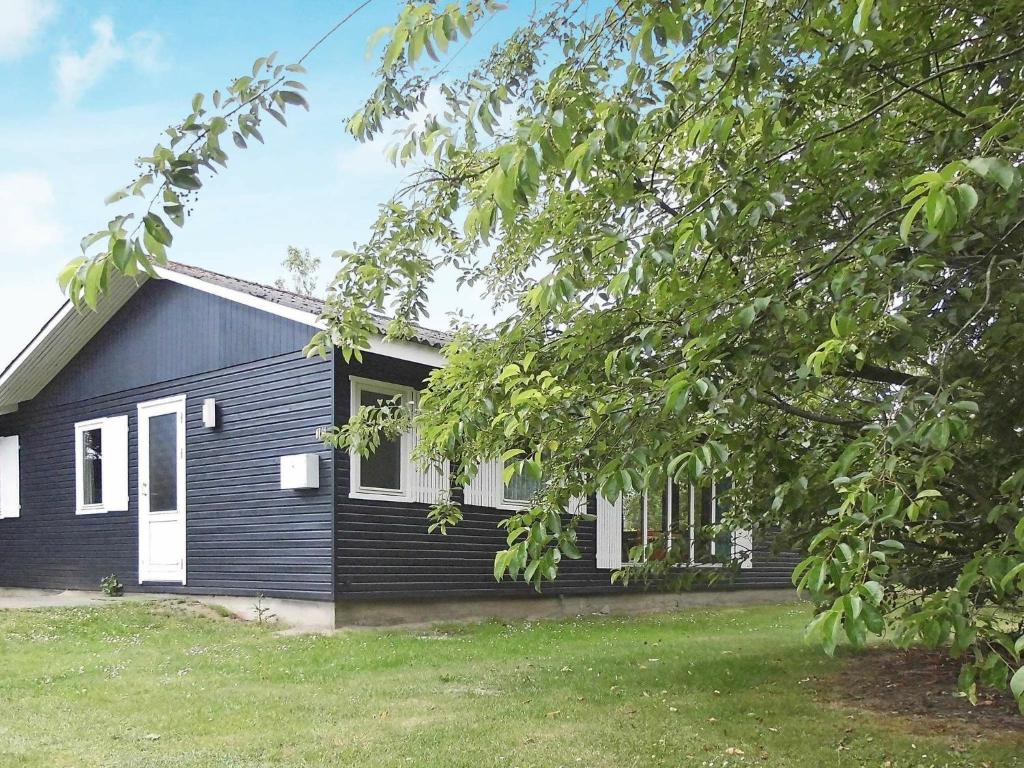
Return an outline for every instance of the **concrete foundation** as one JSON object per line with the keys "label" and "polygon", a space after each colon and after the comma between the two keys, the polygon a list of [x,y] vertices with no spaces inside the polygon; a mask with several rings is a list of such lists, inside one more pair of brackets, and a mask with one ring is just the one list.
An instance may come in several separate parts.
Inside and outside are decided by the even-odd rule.
{"label": "concrete foundation", "polygon": [[[300,632],[330,630],[336,628],[428,625],[434,623],[490,619],[525,620],[557,619],[591,615],[638,615],[685,610],[699,607],[762,604],[798,601],[799,597],[793,589],[753,589],[747,590],[670,593],[640,593],[585,596],[515,597],[476,599],[443,599],[328,602],[265,598],[258,605],[264,610],[263,619]],[[107,597],[98,592],[0,588],[0,609],[14,609],[102,605],[128,600],[193,600],[208,605],[223,607],[239,618],[255,622],[258,618],[256,598],[246,597],[129,593],[119,598]]]}
{"label": "concrete foundation", "polygon": [[[249,620],[257,620],[256,601],[254,597],[213,596],[129,592],[120,597],[108,597],[99,592],[75,590],[48,590],[24,588],[0,588],[0,609],[25,609],[58,607],[110,605],[126,601],[190,600],[213,606],[221,606],[239,618]],[[265,598],[260,601],[260,607],[265,609],[264,620],[305,631],[331,630],[335,627],[334,603],[328,602]]]}
{"label": "concrete foundation", "polygon": [[488,619],[531,620],[569,618],[590,615],[638,615],[685,610],[697,607],[762,604],[799,601],[798,593],[791,589],[753,589],[729,591],[675,593],[640,593],[585,596],[515,597],[476,599],[368,601],[339,601],[335,607],[336,627],[422,625],[431,623]]}

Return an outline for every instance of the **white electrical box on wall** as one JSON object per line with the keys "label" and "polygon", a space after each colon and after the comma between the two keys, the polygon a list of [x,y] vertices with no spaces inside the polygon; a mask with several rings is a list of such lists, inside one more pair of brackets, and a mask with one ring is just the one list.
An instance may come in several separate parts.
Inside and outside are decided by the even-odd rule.
{"label": "white electrical box on wall", "polygon": [[319,455],[314,453],[301,454],[282,456],[280,465],[281,489],[314,489],[319,488]]}
{"label": "white electrical box on wall", "polygon": [[204,428],[212,429],[217,427],[217,415],[216,400],[213,398],[208,398],[203,401],[202,416]]}

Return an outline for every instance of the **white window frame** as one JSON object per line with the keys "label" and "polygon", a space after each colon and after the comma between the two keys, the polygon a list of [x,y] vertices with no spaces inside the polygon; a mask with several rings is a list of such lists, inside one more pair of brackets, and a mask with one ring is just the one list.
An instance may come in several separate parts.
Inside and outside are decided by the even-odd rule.
{"label": "white window frame", "polygon": [[504,473],[506,468],[503,462],[499,459],[497,462],[500,472],[500,488],[495,501],[495,507],[499,509],[516,511],[525,509],[529,507],[532,498],[523,500],[510,498],[507,495],[508,484],[504,481]]}
{"label": "white window frame", "polygon": [[[108,512],[106,501],[107,493],[106,487],[103,491],[103,501],[98,504],[84,504],[84,474],[83,459],[84,437],[85,432],[98,430],[102,433],[106,418],[100,418],[75,423],[75,465],[76,515],[82,515],[103,514]],[[101,462],[106,460],[101,457]]]}
{"label": "white window frame", "polygon": [[[704,562],[696,560],[697,529],[704,526],[696,526],[699,515],[695,501],[695,486],[690,483],[688,496],[689,504],[689,557],[688,564],[692,566],[707,567],[723,567],[724,563],[718,561]],[[718,513],[718,482],[713,482],[710,487],[711,495],[711,503],[712,525],[720,524]],[[711,557],[715,558],[720,556],[717,551],[719,540],[715,537],[710,541]],[[671,505],[669,511],[669,542],[671,542]],[[730,543],[729,559],[734,557],[734,545]],[[674,491],[675,484],[669,483],[669,495]]]}
{"label": "white window frame", "polygon": [[20,439],[18,435],[0,436],[0,519],[12,519],[20,517]]}
{"label": "white window frame", "polygon": [[[688,501],[688,557],[686,562],[677,565],[692,567],[721,568],[727,564],[719,561],[704,562],[696,560],[697,526],[695,525],[698,515],[695,503],[695,487],[691,482],[689,486]],[[671,548],[674,529],[672,511],[674,494],[679,486],[669,478],[666,482],[667,489],[666,530],[666,546]],[[642,513],[640,530],[641,540],[646,546],[649,534],[648,517],[648,492],[644,490],[641,494],[642,504]],[[712,495],[712,512],[713,524],[718,524],[718,482],[713,482],[710,487]],[[629,551],[621,551],[622,566],[639,565],[638,561],[626,559]],[[718,557],[718,540],[713,538],[711,542],[711,557]],[[729,559],[735,558],[735,542],[730,546]],[[624,513],[624,506],[619,512],[620,518]],[[733,538],[739,532],[733,532]]]}
{"label": "white window frame", "polygon": [[[361,468],[362,456],[355,450],[350,450],[350,478],[349,497],[354,499],[388,501],[413,502],[411,455],[412,434],[408,430],[400,436],[400,488],[395,490],[361,485]],[[354,416],[359,412],[362,390],[368,390],[391,396],[401,395],[403,404],[414,404],[414,391],[412,387],[356,376],[350,376],[350,415]]]}

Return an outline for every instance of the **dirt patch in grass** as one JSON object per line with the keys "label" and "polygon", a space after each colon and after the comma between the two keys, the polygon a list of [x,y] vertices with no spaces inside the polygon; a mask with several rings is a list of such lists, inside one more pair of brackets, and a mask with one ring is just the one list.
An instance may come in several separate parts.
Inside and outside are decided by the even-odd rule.
{"label": "dirt patch in grass", "polygon": [[863,710],[884,717],[900,717],[901,723],[922,734],[945,733],[964,736],[987,737],[996,736],[1024,741],[1024,719],[1010,693],[988,689],[978,690],[978,705],[973,705],[956,691],[960,664],[943,652],[915,649],[873,648],[849,659],[842,670],[827,680],[828,697],[834,705]]}
{"label": "dirt patch in grass", "polygon": [[227,619],[232,620],[239,620],[236,616],[226,609],[218,605],[209,605],[198,601],[186,599],[169,599],[153,602],[151,612],[156,615],[179,618],[203,618],[219,620]]}

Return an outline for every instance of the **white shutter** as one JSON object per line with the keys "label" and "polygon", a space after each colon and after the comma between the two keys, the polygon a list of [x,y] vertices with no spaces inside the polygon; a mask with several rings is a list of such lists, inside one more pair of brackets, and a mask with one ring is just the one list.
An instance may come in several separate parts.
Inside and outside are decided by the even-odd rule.
{"label": "white shutter", "polygon": [[14,518],[20,516],[20,445],[18,436],[0,437],[0,518]]}
{"label": "white shutter", "polygon": [[742,560],[740,568],[744,569],[748,569],[753,567],[753,537],[751,531],[742,529],[733,532],[733,559]]}
{"label": "white shutter", "polygon": [[582,515],[587,513],[587,497],[583,496],[574,496],[569,499],[567,507],[568,514],[573,515]]}
{"label": "white shutter", "polygon": [[[411,468],[412,480],[412,495],[413,501],[426,504],[433,504],[439,501],[441,495],[447,493],[450,488],[450,470],[447,461],[442,469],[432,466],[423,469],[418,463],[413,463]],[[410,430],[410,456],[416,450],[418,442],[418,433],[414,423]],[[419,392],[413,394],[414,408],[418,410]]]}
{"label": "white shutter", "polygon": [[466,505],[489,507],[497,507],[501,502],[504,495],[503,466],[500,459],[481,462],[477,474],[464,490],[464,500]]}
{"label": "white shutter", "polygon": [[423,469],[416,465],[413,469],[413,491],[414,501],[427,504],[434,504],[447,492],[450,486],[450,472],[447,465],[442,469],[433,466]]}
{"label": "white shutter", "polygon": [[102,462],[103,504],[106,511],[127,511],[129,507],[128,458],[128,434],[129,428],[128,415],[105,418],[102,424]]}
{"label": "white shutter", "polygon": [[622,567],[622,497],[620,496],[613,502],[607,500],[602,494],[598,493],[597,498],[597,516],[596,549],[597,569],[616,569]]}

